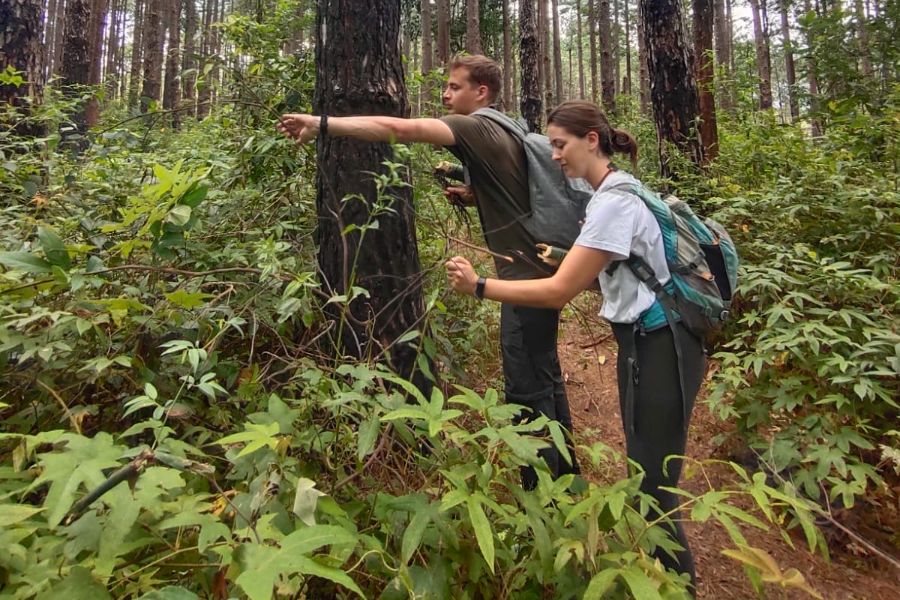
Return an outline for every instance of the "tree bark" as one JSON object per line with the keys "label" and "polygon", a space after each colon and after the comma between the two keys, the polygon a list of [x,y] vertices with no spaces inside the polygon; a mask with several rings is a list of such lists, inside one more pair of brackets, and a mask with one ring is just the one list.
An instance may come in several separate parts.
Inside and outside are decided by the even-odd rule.
{"label": "tree bark", "polygon": [[129,98],[128,103],[129,107],[133,107],[137,105],[139,98],[141,83],[141,68],[143,56],[144,9],[145,3],[149,0],[135,0],[135,13],[133,27],[132,52],[130,66],[129,89]]}
{"label": "tree bark", "polygon": [[466,51],[470,54],[483,54],[480,28],[479,5],[479,0],[466,0]]}
{"label": "tree bark", "polygon": [[651,110],[650,89],[650,83],[648,65],[648,60],[643,12],[639,1],[638,6],[638,41],[639,47],[638,51],[640,95],[640,109],[642,114],[649,114]]}
{"label": "tree bark", "polygon": [[542,101],[539,82],[538,56],[539,48],[537,35],[535,7],[532,0],[519,0],[520,14],[519,18],[520,42],[521,113],[527,124],[530,131],[538,133],[541,129]]}
{"label": "tree bark", "polygon": [[703,151],[704,164],[714,160],[718,152],[718,140],[715,101],[713,93],[714,79],[713,46],[713,11],[712,0],[693,0],[693,23],[695,76],[697,81],[700,117],[699,130]]}
{"label": "tree bark", "polygon": [[547,0],[537,0],[538,6],[538,32],[539,54],[539,79],[542,86],[541,91],[544,102],[544,107],[547,112],[554,106],[553,93],[553,73],[550,55],[550,28],[547,4]]}
{"label": "tree bark", "polygon": [[[416,365],[416,352],[410,344],[392,344],[404,333],[420,327],[424,311],[422,285],[410,186],[397,186],[385,190],[381,199],[376,192],[375,179],[365,173],[385,173],[384,161],[392,159],[393,152],[389,144],[365,142],[346,137],[322,136],[318,142],[319,168],[317,172],[318,260],[324,290],[333,295],[350,294],[352,285],[367,289],[369,296],[362,295],[349,303],[349,318],[343,313],[341,303],[326,305],[326,311],[338,321],[334,340],[341,352],[361,359],[392,346],[389,355],[395,371],[410,378]],[[319,114],[343,115],[366,114],[406,117],[408,109],[402,63],[399,52],[400,2],[396,0],[321,0],[317,17],[316,76],[314,108]],[[374,218],[378,223],[377,229],[346,231],[348,225],[365,226]],[[388,204],[390,208],[373,217],[372,207]],[[354,196],[363,200],[341,201]]]}
{"label": "tree bark", "polygon": [[582,22],[583,20],[581,0],[576,0],[576,4],[577,52],[579,85],[580,99],[586,98],[585,74],[583,56],[583,43]]}
{"label": "tree bark", "polygon": [[145,30],[143,34],[143,54],[144,58],[143,83],[141,90],[141,111],[147,111],[152,102],[157,102],[161,101],[162,81],[163,51],[162,0],[146,0],[146,7]]}
{"label": "tree bark", "polygon": [[[183,89],[182,94],[183,102],[190,103],[195,103],[196,93],[196,78],[197,58],[196,39],[198,27],[198,15],[195,0],[185,0],[185,25],[184,48],[182,63],[182,79]],[[194,110],[187,111],[190,116],[194,115]]]}
{"label": "tree bark", "polygon": [[63,66],[62,62],[65,45],[65,39],[66,7],[67,2],[64,0],[58,0],[56,25],[54,27],[53,69],[48,73],[51,75],[61,75]]}
{"label": "tree bark", "polygon": [[[91,7],[90,0],[67,0],[66,6],[65,39],[65,44],[61,69],[61,76],[63,87],[67,95],[78,95],[77,87],[90,84],[90,76],[91,55],[90,46],[90,17]],[[73,118],[74,123],[79,133],[84,134],[88,128],[83,106]]]}
{"label": "tree bark", "polygon": [[561,49],[560,29],[559,18],[558,0],[552,0],[553,38],[554,74],[556,104],[563,102],[564,97],[563,90],[563,75]]}
{"label": "tree bark", "polygon": [[[807,28],[805,28],[806,39],[808,48],[807,53],[807,81],[809,90],[811,119],[810,118],[811,130],[811,137],[818,138],[823,136],[825,131],[824,124],[821,118],[817,66],[814,49],[814,40],[812,36],[812,32]],[[811,11],[810,0],[805,0],[805,10],[808,14]]]}
{"label": "tree bark", "polygon": [[511,110],[513,106],[513,93],[514,81],[512,59],[511,37],[510,33],[511,25],[509,0],[502,0],[502,6],[503,48],[503,110]]}
{"label": "tree bark", "polygon": [[[3,2],[0,6],[0,71],[4,71],[9,67],[21,73],[25,83],[21,86],[0,84],[0,102],[18,108],[22,117],[27,117],[28,103],[22,100],[29,97],[36,105],[41,103],[44,78],[41,33],[42,4],[40,0],[20,0],[16,2]],[[42,128],[36,124],[27,124],[17,121],[15,129],[17,133],[27,136],[37,136],[43,133]]]}
{"label": "tree bark", "polygon": [[589,32],[590,54],[591,92],[591,98],[594,104],[599,104],[599,89],[598,68],[596,31],[597,13],[595,3],[599,0],[589,0],[588,11],[588,24]]}
{"label": "tree bark", "polygon": [[116,90],[118,89],[118,75],[116,71],[116,62],[118,57],[119,25],[119,16],[125,9],[125,0],[111,0],[109,15],[109,24],[107,28],[106,57],[103,78],[104,83],[111,99],[115,97]]}
{"label": "tree bark", "polygon": [[[163,108],[169,110],[173,109],[179,106],[181,99],[181,81],[179,68],[181,64],[180,50],[181,40],[181,22],[182,0],[168,0],[168,13],[167,17],[168,43],[166,56],[165,79],[165,86],[163,98]],[[172,114],[172,125],[177,128],[182,115],[177,111]]]}
{"label": "tree bark", "polygon": [[717,102],[724,109],[729,110],[733,105],[730,92],[731,87],[730,78],[731,71],[729,53],[731,32],[729,28],[728,16],[725,11],[725,0],[714,0],[714,22],[716,63],[722,76],[717,85]]}
{"label": "tree bark", "polygon": [[855,0],[856,31],[862,69],[863,75],[867,78],[871,78],[874,73],[869,46],[869,41],[867,19],[862,0]]}
{"label": "tree bark", "polygon": [[616,80],[612,46],[613,42],[611,33],[610,10],[609,0],[596,0],[598,9],[598,23],[600,54],[601,95],[603,108],[609,115],[616,115]]}
{"label": "tree bark", "polygon": [[[63,3],[59,0],[48,0],[46,16],[46,25],[44,29],[44,41],[42,45],[42,68],[44,72],[40,80],[45,81],[53,74],[54,63],[54,45],[57,25],[59,21],[58,12],[63,9]],[[0,22],[5,24],[7,19],[12,17],[5,17]],[[6,11],[11,9],[5,7],[0,10]]]}
{"label": "tree bark", "polygon": [[197,118],[202,120],[209,114],[212,95],[212,83],[211,70],[207,70],[207,65],[212,59],[213,49],[212,26],[215,21],[214,15],[216,11],[215,4],[216,0],[203,0],[202,28],[200,35],[200,59],[197,66],[201,69],[202,78],[197,90]]}
{"label": "tree bark", "polygon": [[450,55],[450,0],[436,0],[437,16],[437,55],[440,66],[446,67],[449,61]]}
{"label": "tree bark", "polygon": [[688,48],[684,37],[680,0],[640,0],[648,60],[648,68],[651,85],[651,96],[658,137],[661,173],[666,177],[674,176],[667,143],[671,143],[698,165],[703,165],[703,150],[696,133],[695,125],[698,114],[698,94],[688,56]]}
{"label": "tree bark", "polygon": [[788,90],[790,114],[791,122],[793,123],[799,120],[799,104],[797,96],[796,81],[796,71],[793,48],[790,36],[790,29],[788,17],[788,0],[780,0],[779,4],[782,34],[782,39],[785,63],[785,73]]}
{"label": "tree bark", "polygon": [[624,5],[625,37],[626,57],[626,78],[623,84],[623,92],[631,97],[633,93],[632,89],[633,81],[631,47],[631,32],[630,15],[629,0],[625,0]]}
{"label": "tree bark", "polygon": [[771,78],[771,63],[767,38],[766,34],[767,28],[761,9],[759,0],[750,0],[753,23],[757,69],[759,80],[759,91],[760,95],[759,106],[761,110],[771,109],[773,105]]}

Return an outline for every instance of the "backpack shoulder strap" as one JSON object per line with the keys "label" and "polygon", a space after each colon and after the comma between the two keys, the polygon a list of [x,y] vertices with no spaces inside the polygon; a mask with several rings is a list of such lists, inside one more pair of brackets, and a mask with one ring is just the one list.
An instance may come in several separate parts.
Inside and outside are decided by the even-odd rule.
{"label": "backpack shoulder strap", "polygon": [[526,138],[529,132],[524,122],[514,119],[503,113],[493,108],[485,107],[471,113],[471,116],[482,116],[503,127],[505,130],[523,140]]}

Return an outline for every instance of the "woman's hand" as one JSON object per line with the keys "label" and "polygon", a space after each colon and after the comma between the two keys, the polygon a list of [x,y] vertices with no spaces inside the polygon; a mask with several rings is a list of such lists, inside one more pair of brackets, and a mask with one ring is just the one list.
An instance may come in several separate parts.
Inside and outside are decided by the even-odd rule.
{"label": "woman's hand", "polygon": [[277,127],[278,131],[290,138],[292,138],[299,144],[311,142],[315,139],[319,131],[320,121],[321,117],[307,114],[283,114],[279,120]]}
{"label": "woman's hand", "polygon": [[466,259],[460,256],[455,256],[447,261],[445,265],[449,285],[457,292],[474,295],[478,278],[470,262]]}

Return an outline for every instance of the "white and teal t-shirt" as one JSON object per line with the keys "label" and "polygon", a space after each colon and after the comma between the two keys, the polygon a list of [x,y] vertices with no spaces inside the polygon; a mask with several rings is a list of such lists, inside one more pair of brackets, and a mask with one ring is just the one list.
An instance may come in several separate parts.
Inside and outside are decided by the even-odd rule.
{"label": "white and teal t-shirt", "polygon": [[[610,173],[595,192],[586,209],[585,223],[574,245],[610,252],[615,260],[625,260],[632,254],[642,257],[654,271],[658,280],[665,285],[671,278],[666,261],[661,230],[654,216],[641,199],[625,188],[611,189],[629,183],[640,184],[631,174],[616,170]],[[652,290],[623,265],[610,275],[604,271],[598,276],[603,299],[600,315],[613,323],[634,323],[657,302]]]}

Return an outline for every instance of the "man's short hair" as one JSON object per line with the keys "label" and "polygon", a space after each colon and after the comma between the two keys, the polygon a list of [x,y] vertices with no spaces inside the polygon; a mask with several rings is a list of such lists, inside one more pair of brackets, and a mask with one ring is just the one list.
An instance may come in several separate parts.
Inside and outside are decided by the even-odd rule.
{"label": "man's short hair", "polygon": [[499,65],[494,60],[482,55],[461,55],[453,58],[449,66],[450,71],[460,68],[466,69],[469,75],[470,80],[477,86],[483,85],[487,87],[489,100],[493,102],[499,98],[502,88],[502,72]]}

